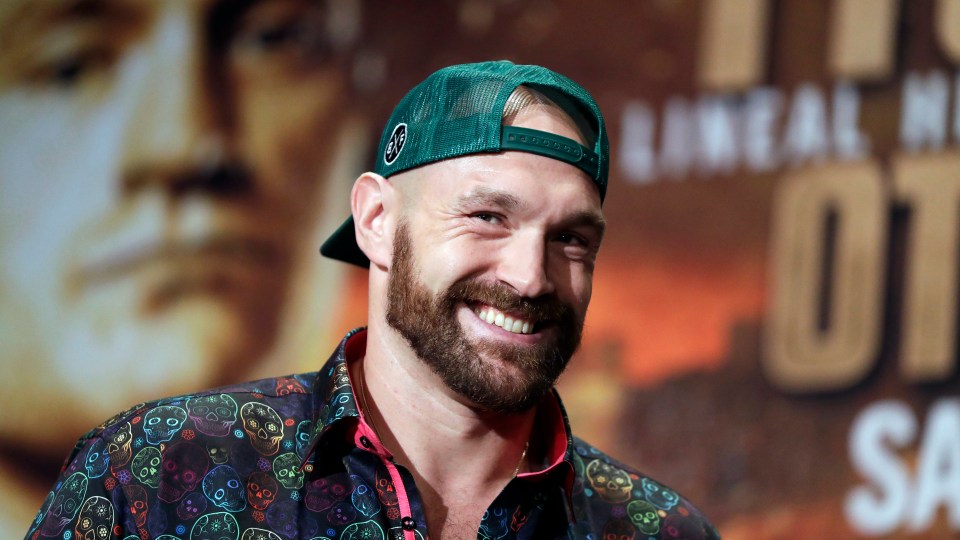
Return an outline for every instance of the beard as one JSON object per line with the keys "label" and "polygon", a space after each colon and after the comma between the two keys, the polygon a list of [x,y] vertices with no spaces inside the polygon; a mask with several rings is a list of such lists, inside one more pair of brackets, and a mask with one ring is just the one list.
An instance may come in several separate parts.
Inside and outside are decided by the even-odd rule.
{"label": "beard", "polygon": [[[408,225],[401,221],[397,230],[389,278],[387,323],[404,337],[421,360],[431,368],[449,388],[470,400],[479,409],[499,413],[514,413],[528,410],[537,404],[552,387],[579,345],[582,332],[582,323],[571,306],[562,302],[552,294],[532,299],[520,296],[503,284],[467,279],[456,282],[446,290],[434,295],[419,281],[419,274],[415,268]],[[520,345],[491,340],[469,340],[456,316],[461,306],[481,303],[535,322],[533,332],[554,327],[556,339],[531,345]],[[517,369],[509,369],[487,360],[483,356],[498,358]]]}

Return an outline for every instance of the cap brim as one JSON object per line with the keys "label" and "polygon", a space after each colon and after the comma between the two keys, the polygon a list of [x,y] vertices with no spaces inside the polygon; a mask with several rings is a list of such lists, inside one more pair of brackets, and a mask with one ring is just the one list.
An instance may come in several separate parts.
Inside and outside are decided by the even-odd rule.
{"label": "cap brim", "polygon": [[320,247],[320,253],[324,256],[359,266],[363,268],[369,268],[370,261],[358,246],[356,240],[354,222],[352,216],[342,223],[338,228]]}

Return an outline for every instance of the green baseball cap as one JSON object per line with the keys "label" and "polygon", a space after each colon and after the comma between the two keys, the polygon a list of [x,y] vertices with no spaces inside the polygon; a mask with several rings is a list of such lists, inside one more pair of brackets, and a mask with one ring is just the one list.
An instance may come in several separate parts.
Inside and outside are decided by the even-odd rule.
{"label": "green baseball cap", "polygon": [[[394,174],[437,161],[479,153],[494,153],[510,150],[534,153],[567,162],[583,170],[597,186],[602,203],[605,196],[609,169],[609,144],[605,124],[598,106],[590,94],[578,84],[566,77],[541,66],[512,64],[509,60],[448,66],[432,74],[408,93],[395,108],[381,136],[374,172],[388,178]],[[591,149],[571,139],[539,130],[503,125],[503,112],[509,97],[521,85],[544,94],[572,117],[593,140]],[[366,267],[370,262],[356,243],[353,220],[351,216],[322,245],[320,251],[325,256]]]}

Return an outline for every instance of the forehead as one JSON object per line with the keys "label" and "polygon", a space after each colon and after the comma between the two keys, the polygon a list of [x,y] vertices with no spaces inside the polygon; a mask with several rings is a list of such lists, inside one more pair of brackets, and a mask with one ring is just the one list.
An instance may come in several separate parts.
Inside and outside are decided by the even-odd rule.
{"label": "forehead", "polygon": [[509,151],[496,154],[480,154],[447,160],[423,167],[411,185],[415,185],[416,197],[422,205],[444,212],[465,212],[487,210],[497,210],[547,220],[561,220],[570,215],[591,214],[602,220],[598,188],[587,175],[572,165],[547,157],[516,151]]}

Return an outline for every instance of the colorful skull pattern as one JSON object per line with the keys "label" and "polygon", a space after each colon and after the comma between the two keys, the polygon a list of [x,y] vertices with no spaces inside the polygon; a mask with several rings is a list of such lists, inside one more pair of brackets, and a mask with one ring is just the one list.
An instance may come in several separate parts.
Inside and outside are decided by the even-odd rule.
{"label": "colorful skull pattern", "polygon": [[77,472],[71,475],[61,486],[54,496],[46,515],[41,532],[42,536],[58,536],[69,522],[75,518],[86,496],[88,485],[88,479],[83,473]]}
{"label": "colorful skull pattern", "polygon": [[336,390],[349,386],[350,382],[347,366],[345,363],[337,365],[333,369],[332,377],[333,385],[333,389]]}
{"label": "colorful skull pattern", "polygon": [[283,424],[281,419],[274,409],[267,405],[251,402],[243,406],[240,413],[244,428],[250,439],[251,444],[260,454],[269,456],[277,453],[283,436]]}
{"label": "colorful skull pattern", "polygon": [[159,488],[160,473],[161,453],[156,447],[148,446],[139,451],[133,459],[131,466],[133,475],[143,484],[153,488]]}
{"label": "colorful skull pattern", "polygon": [[143,429],[148,443],[155,445],[165,442],[170,441],[174,436],[182,427],[187,417],[187,413],[182,408],[175,406],[158,406],[148,411],[145,415],[143,420],[144,424]]}
{"label": "colorful skull pattern", "polygon": [[217,465],[225,464],[229,461],[231,454],[231,446],[225,443],[220,444],[208,444],[207,449],[208,455],[213,463]]}
{"label": "colorful skull pattern", "polygon": [[281,377],[276,380],[275,389],[275,394],[278,396],[284,396],[293,393],[300,393],[305,395],[306,391],[302,385],[293,377]]}
{"label": "colorful skull pattern", "polygon": [[238,405],[232,397],[226,394],[218,394],[195,397],[191,397],[186,404],[186,411],[189,417],[193,420],[195,427],[198,431],[207,435],[218,437],[226,436],[232,429],[238,418]]}
{"label": "colorful skull pattern", "polygon": [[608,522],[604,527],[602,537],[603,540],[634,540],[636,537],[636,528],[628,521],[616,519]]}
{"label": "colorful skull pattern", "polygon": [[245,490],[238,473],[229,465],[220,465],[210,470],[204,477],[202,483],[202,489],[205,496],[216,506],[230,512],[240,512],[246,507]]}
{"label": "colorful skull pattern", "polygon": [[265,529],[255,528],[249,528],[244,531],[239,540],[281,540],[280,536],[273,532]]}
{"label": "colorful skull pattern", "polygon": [[483,515],[478,534],[478,539],[485,540],[496,540],[505,536],[508,531],[507,525],[509,516],[504,508],[495,508],[489,509]]}
{"label": "colorful skull pattern", "polygon": [[[405,536],[404,531],[402,527],[392,527],[388,532],[386,537],[390,540],[405,540]],[[424,540],[422,533],[418,530],[414,529],[414,536],[416,540]]]}
{"label": "colorful skull pattern", "polygon": [[303,473],[300,469],[301,460],[295,453],[286,453],[277,457],[273,463],[273,470],[278,481],[282,486],[288,489],[300,489],[303,484]]}
{"label": "colorful skull pattern", "polygon": [[207,472],[209,464],[206,450],[192,443],[181,441],[170,446],[163,452],[161,465],[162,469],[158,494],[160,500],[170,503],[179,501],[184,494],[194,490]]}
{"label": "colorful skull pattern", "polygon": [[181,520],[188,521],[195,519],[202,514],[206,512],[208,505],[207,499],[201,494],[197,492],[191,492],[183,497],[177,508],[177,515]]}
{"label": "colorful skull pattern", "polygon": [[100,478],[108,469],[110,461],[109,455],[106,450],[106,441],[101,438],[97,438],[90,447],[86,455],[85,469],[89,478]]}
{"label": "colorful skull pattern", "polygon": [[149,510],[149,499],[146,491],[141,485],[131,485],[127,487],[127,504],[128,514],[134,521],[135,527],[139,528],[146,526]]}
{"label": "colorful skull pattern", "polygon": [[350,524],[344,531],[341,536],[341,540],[385,540],[385,534],[382,527],[376,522],[372,520]]}
{"label": "colorful skull pattern", "polygon": [[121,467],[127,464],[132,456],[132,431],[130,422],[125,422],[118,430],[107,442],[106,447],[110,462],[113,467]]}
{"label": "colorful skull pattern", "polygon": [[397,506],[399,503],[398,495],[391,479],[388,475],[381,475],[378,470],[376,477],[376,487],[379,499],[384,506],[391,507]]}
{"label": "colorful skull pattern", "polygon": [[259,471],[252,474],[249,478],[246,485],[247,499],[250,505],[254,508],[261,511],[266,510],[276,497],[278,492],[278,483],[269,473]]}
{"label": "colorful skull pattern", "polygon": [[76,529],[76,538],[83,540],[107,540],[111,539],[114,519],[114,508],[109,500],[100,496],[94,496],[87,499],[82,506],[79,513]]}
{"label": "colorful skull pattern", "polygon": [[607,463],[600,459],[594,459],[586,467],[587,478],[593,488],[603,500],[613,503],[621,503],[630,499],[633,483],[628,474],[623,470]]}
{"label": "colorful skull pattern", "polygon": [[312,434],[312,423],[308,420],[304,420],[298,424],[296,432],[296,454],[302,459],[306,457],[307,448]]}
{"label": "colorful skull pattern", "polygon": [[351,495],[351,501],[355,509],[362,515],[369,518],[379,512],[381,508],[380,504],[373,488],[365,484],[359,476],[351,475],[355,487]]}
{"label": "colorful skull pattern", "polygon": [[332,479],[324,478],[320,478],[307,483],[305,499],[304,500],[306,507],[315,512],[322,513],[327,511],[350,494],[350,492],[346,486]]}
{"label": "colorful skull pattern", "polygon": [[342,526],[352,522],[356,520],[357,513],[350,502],[343,501],[336,504],[326,515],[327,521],[335,525]]}
{"label": "colorful skull pattern", "polygon": [[189,536],[190,540],[239,540],[239,527],[235,518],[230,514],[226,512],[219,513],[213,513],[204,515],[195,522],[192,528]]}
{"label": "colorful skull pattern", "polygon": [[639,500],[632,500],[626,507],[627,514],[630,520],[642,534],[653,535],[660,531],[660,518],[655,507],[647,501]]}
{"label": "colorful skull pattern", "polygon": [[677,493],[648,478],[641,479],[641,485],[648,501],[658,508],[665,510],[669,510],[675,506],[680,499]]}
{"label": "colorful skull pattern", "polygon": [[[208,394],[162,400],[132,410],[80,441],[73,459],[45,501],[27,536],[33,540],[144,540],[285,540],[424,539],[422,501],[414,496],[413,486],[395,484],[391,465],[354,441],[357,411],[344,363],[333,363],[312,382],[300,375],[225,388]],[[569,492],[577,520],[569,530],[572,537],[614,540],[686,539],[718,540],[717,534],[696,509],[675,492],[616,463],[575,437],[564,455],[572,458],[573,490]],[[555,479],[545,476],[542,482],[513,482],[484,513],[477,538],[490,539],[554,537],[540,527],[551,528],[569,518]],[[415,527],[407,532],[399,524],[410,511]],[[407,472],[400,471],[405,483],[411,481]],[[409,497],[410,509],[400,503]]]}

